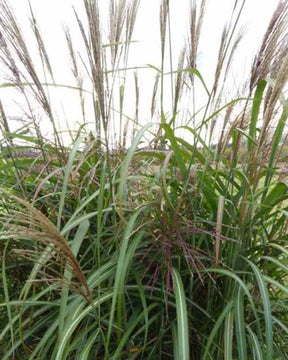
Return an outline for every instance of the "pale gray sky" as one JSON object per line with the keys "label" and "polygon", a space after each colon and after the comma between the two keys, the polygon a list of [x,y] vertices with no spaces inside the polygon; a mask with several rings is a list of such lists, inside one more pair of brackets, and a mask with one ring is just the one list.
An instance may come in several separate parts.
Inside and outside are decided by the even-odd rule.
{"label": "pale gray sky", "polygon": [[[63,31],[63,25],[67,26],[71,29],[75,47],[81,52],[83,47],[72,9],[72,4],[83,18],[85,18],[81,0],[30,0],[48,50],[56,76],[56,81],[61,84],[71,84],[72,80],[68,53]],[[147,64],[160,65],[159,4],[160,0],[142,0],[140,6],[133,38],[137,43],[131,45],[130,66],[139,66]],[[252,60],[253,55],[257,49],[269,20],[279,0],[247,0],[241,22],[241,26],[247,27],[247,33],[234,64],[233,71],[236,80],[243,79]],[[203,28],[198,61],[199,68],[206,80],[213,76],[222,30],[225,23],[229,18],[234,2],[233,0],[209,0]],[[189,8],[190,0],[170,0],[173,55],[174,68],[177,66],[178,57],[187,36],[189,17]],[[76,99],[69,90],[58,90],[53,92],[52,97],[60,99],[63,104],[68,122],[71,127],[80,119],[80,109]],[[140,75],[142,117],[144,122],[149,122],[149,114],[153,81],[155,73],[144,69]],[[15,11],[28,42],[33,43],[29,23],[27,19],[29,12],[28,0],[8,0]],[[0,89],[0,95],[10,116],[15,110],[15,106],[7,89]],[[108,0],[99,0],[104,33],[107,23],[106,19]],[[63,119],[61,106],[58,106],[57,111],[59,116]],[[31,52],[37,57],[37,53],[31,45]],[[65,128],[65,124],[61,120],[61,127]],[[45,122],[40,126],[45,127]],[[125,108],[129,114],[129,108]]]}

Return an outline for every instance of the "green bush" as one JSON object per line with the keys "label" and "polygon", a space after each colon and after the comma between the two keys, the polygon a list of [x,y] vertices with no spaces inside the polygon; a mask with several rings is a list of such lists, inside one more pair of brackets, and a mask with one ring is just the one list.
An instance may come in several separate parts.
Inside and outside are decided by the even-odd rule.
{"label": "green bush", "polygon": [[[31,107],[32,126],[10,133],[8,119],[1,104],[1,125],[4,146],[0,158],[1,201],[1,239],[0,351],[1,359],[114,359],[286,359],[288,355],[287,300],[287,240],[288,188],[285,176],[279,179],[279,172],[286,149],[282,144],[288,113],[288,103],[283,94],[288,73],[288,59],[284,44],[287,27],[288,2],[279,2],[252,68],[247,89],[238,97],[225,104],[221,87],[225,85],[225,77],[238,40],[235,30],[238,20],[223,32],[213,86],[209,90],[196,66],[197,42],[205,9],[205,1],[201,2],[199,15],[194,2],[191,10],[190,39],[192,46],[186,51],[187,65],[182,55],[178,71],[173,74],[175,88],[172,114],[165,113],[163,104],[165,35],[169,10],[168,1],[161,1],[162,68],[158,69],[161,121],[155,132],[151,123],[141,128],[134,121],[132,145],[128,146],[126,126],[120,100],[120,138],[117,150],[111,151],[112,98],[115,94],[115,74],[122,61],[126,63],[139,1],[125,2],[112,1],[110,24],[126,24],[127,33],[120,25],[110,37],[113,47],[102,46],[97,1],[83,0],[89,26],[84,30],[81,20],[76,18],[89,54],[87,68],[91,76],[97,136],[85,131],[85,123],[74,136],[71,147],[64,147],[57,129],[47,89],[35,69],[13,13],[5,0],[0,6],[1,58],[14,75],[11,83],[29,103],[32,93],[53,125],[54,141],[44,140]],[[195,104],[188,109],[195,115],[183,126],[176,122],[184,90],[194,92],[196,78],[204,85],[207,97],[203,118],[199,123],[190,125],[196,115]],[[47,77],[53,76],[48,57],[38,27],[33,27]],[[70,35],[66,34],[75,74],[79,65]],[[108,47],[114,71],[108,73],[103,60]],[[222,121],[216,146],[211,145],[216,122]],[[75,75],[80,97],[83,101],[83,90],[80,77]],[[152,132],[155,136],[144,149],[142,140]],[[242,8],[236,1],[235,14],[241,16]],[[24,153],[20,140],[31,150]],[[158,93],[156,85],[152,98],[154,103]],[[181,128],[185,136],[178,136]]]}

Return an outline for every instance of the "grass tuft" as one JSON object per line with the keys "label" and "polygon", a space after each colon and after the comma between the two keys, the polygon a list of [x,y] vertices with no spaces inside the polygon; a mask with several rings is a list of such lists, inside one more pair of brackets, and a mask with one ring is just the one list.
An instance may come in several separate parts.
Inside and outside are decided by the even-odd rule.
{"label": "grass tuft", "polygon": [[[64,40],[71,69],[71,84],[58,84],[55,67],[50,58],[32,0],[27,5],[36,52],[26,39],[8,0],[0,0],[0,62],[5,74],[0,85],[2,91],[15,91],[22,102],[21,121],[15,126],[14,116],[3,99],[0,103],[0,253],[1,265],[0,288],[0,358],[4,360],[61,359],[107,360],[134,359],[200,359],[288,359],[287,299],[288,249],[287,122],[288,114],[287,89],[288,67],[287,43],[288,1],[279,1],[251,66],[248,78],[231,90],[237,52],[246,35],[239,25],[247,1],[234,1],[229,22],[224,25],[220,38],[216,62],[212,65],[212,79],[203,70],[199,55],[209,2],[193,0],[187,18],[187,44],[179,55],[178,65],[174,68],[172,4],[169,0],[160,0],[159,37],[161,50],[159,63],[134,67],[130,58],[141,0],[109,0],[108,19],[104,19],[98,0],[82,0],[83,12],[73,9],[83,48],[79,51],[70,28],[64,28]],[[57,107],[53,94],[58,87],[78,94],[80,121],[78,130],[67,129],[71,144],[56,125],[64,120],[56,117]],[[155,76],[150,95],[143,90],[147,72]],[[53,136],[44,136],[41,120],[50,122]],[[148,116],[143,115],[144,97],[149,99]]]}

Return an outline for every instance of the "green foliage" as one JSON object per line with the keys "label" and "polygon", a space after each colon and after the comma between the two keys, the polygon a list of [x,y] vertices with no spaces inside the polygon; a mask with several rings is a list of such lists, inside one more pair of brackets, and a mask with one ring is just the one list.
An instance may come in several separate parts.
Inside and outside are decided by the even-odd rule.
{"label": "green foliage", "polygon": [[[85,123],[72,138],[72,145],[65,148],[55,127],[54,141],[44,141],[35,121],[33,131],[28,127],[10,133],[8,121],[1,104],[1,125],[4,147],[0,155],[0,238],[1,274],[0,297],[0,356],[2,360],[63,359],[111,360],[124,359],[202,359],[286,359],[288,355],[288,294],[287,285],[288,263],[287,233],[288,195],[287,178],[280,171],[287,148],[282,140],[287,118],[287,101],[282,93],[286,84],[278,77],[271,80],[280,65],[273,63],[281,54],[276,31],[273,38],[277,42],[273,51],[271,43],[265,45],[271,60],[266,71],[261,62],[265,54],[258,52],[257,73],[253,67],[248,91],[225,103],[219,85],[225,78],[235,46],[231,46],[237,23],[224,31],[213,87],[209,90],[200,71],[191,67],[192,57],[186,67],[169,73],[181,89],[176,87],[173,108],[177,110],[181,90],[188,88],[193,95],[195,75],[204,88],[207,101],[199,122],[191,125],[197,116],[196,105],[192,106],[192,117],[178,127],[178,113],[164,114],[164,90],[163,53],[161,70],[151,66],[161,78],[160,123],[155,133],[152,124],[133,128],[134,137],[129,148],[125,148],[127,136],[124,120],[125,86],[121,83],[119,120],[121,124],[118,147],[114,152],[110,148],[109,122],[112,118],[113,83],[123,55],[125,65],[139,1],[132,2],[126,14],[116,0],[111,8],[111,44],[101,44],[97,2],[84,0],[90,31],[85,33],[81,20],[75,15],[88,53],[88,64],[91,74],[97,136],[85,131]],[[5,17],[4,52],[18,44],[27,74],[27,81],[14,80],[25,98],[26,87],[32,91],[54,125],[54,117],[45,90],[30,62],[17,25]],[[282,21],[287,20],[287,6],[281,1],[268,30],[281,29]],[[48,74],[52,74],[40,34],[36,32],[42,60]],[[111,51],[112,70],[107,73],[103,59],[106,51]],[[200,29],[205,4],[203,0],[197,26],[191,25],[191,36]],[[215,126],[223,115],[223,127],[218,131],[216,146],[212,142]],[[161,21],[166,24],[168,2],[162,0]],[[153,133],[154,137],[149,146],[139,151],[139,144]],[[84,91],[79,76],[75,76],[80,99]],[[76,57],[67,33],[70,56]],[[120,33],[125,22],[129,34]],[[162,50],[165,51],[165,40],[162,35]],[[8,34],[13,27],[14,41]],[[167,30],[161,23],[161,35]],[[74,57],[74,75],[78,70]]]}

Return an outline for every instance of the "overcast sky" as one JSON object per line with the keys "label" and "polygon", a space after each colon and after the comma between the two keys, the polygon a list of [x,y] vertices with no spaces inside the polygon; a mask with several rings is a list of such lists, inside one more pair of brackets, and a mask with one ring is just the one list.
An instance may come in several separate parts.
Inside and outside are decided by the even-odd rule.
{"label": "overcast sky", "polygon": [[[73,5],[78,12],[84,16],[82,0],[30,0],[37,18],[50,55],[55,62],[54,66],[62,69],[59,73],[64,76],[61,57],[65,61],[67,54],[64,44],[63,25],[68,26],[74,31],[74,39],[80,38],[72,8]],[[156,65],[160,62],[159,55],[160,51],[159,44],[160,40],[159,33],[159,0],[142,0],[140,6],[133,38],[139,42],[133,45],[136,50],[131,52],[131,61],[138,65],[150,63]],[[207,8],[202,36],[200,55],[200,63],[207,64],[211,58],[211,54],[217,53],[220,40],[219,36],[225,23],[229,18],[235,0],[208,0]],[[245,57],[257,48],[268,22],[279,0],[247,0],[240,24],[247,28],[247,35],[245,39]],[[189,16],[189,8],[190,0],[170,0],[173,51],[176,59],[183,46],[187,35]],[[8,0],[17,14],[21,25],[27,30],[30,28],[27,19],[29,13],[28,0]],[[102,16],[103,30],[105,31],[105,22],[109,0],[99,0],[100,11]],[[243,59],[243,54],[239,57]]]}
{"label": "overcast sky", "polygon": [[[67,26],[71,29],[75,47],[81,50],[81,40],[72,8],[72,4],[84,19],[83,0],[30,0],[39,24],[56,76],[56,81],[62,84],[71,83],[72,79],[68,53],[63,31],[63,26]],[[132,44],[130,54],[130,66],[139,66],[147,64],[160,65],[159,0],[142,0],[140,6],[133,38],[138,43]],[[242,78],[249,67],[254,53],[257,49],[270,18],[279,0],[247,0],[245,8],[240,25],[247,29],[245,39],[239,49],[238,55],[233,68],[235,79]],[[233,0],[209,0],[201,39],[198,63],[200,70],[208,80],[215,71],[215,64],[222,30],[225,23],[229,18],[234,2]],[[173,53],[174,68],[177,66],[178,57],[187,37],[189,17],[189,8],[190,0],[170,0]],[[32,39],[28,21],[29,11],[28,0],[8,0],[16,14],[28,41]],[[59,90],[58,94],[62,97],[67,119],[69,123],[77,121],[80,109],[74,103],[66,92]],[[155,74],[149,78],[142,74],[141,86],[142,96],[142,108],[148,108],[148,98],[145,92],[151,97],[151,85]],[[103,31],[105,32],[106,19],[108,0],[99,0],[100,10],[102,17]],[[2,89],[0,93],[4,103],[9,111],[14,111],[15,107],[9,100],[9,92]],[[144,117],[149,115],[143,113]],[[63,110],[58,109],[59,113]]]}

